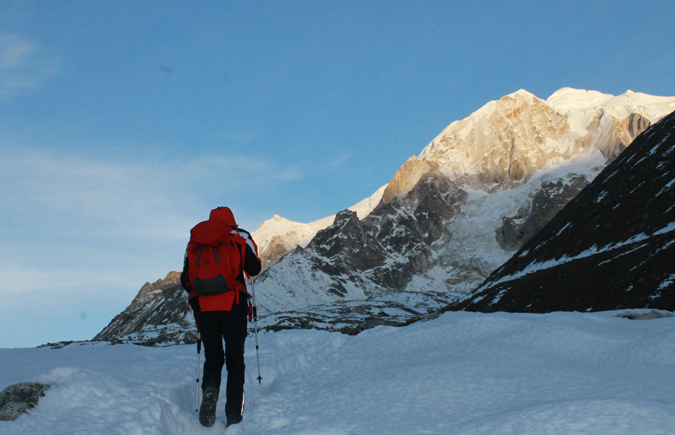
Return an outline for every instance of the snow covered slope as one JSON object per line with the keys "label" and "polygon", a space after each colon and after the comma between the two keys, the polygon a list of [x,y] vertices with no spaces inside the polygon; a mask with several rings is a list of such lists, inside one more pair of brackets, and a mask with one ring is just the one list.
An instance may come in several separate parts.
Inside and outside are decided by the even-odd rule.
{"label": "snow covered slope", "polygon": [[510,260],[493,273],[466,301],[456,304],[451,308],[485,311],[510,311],[543,312],[558,310],[586,311],[625,308],[646,308],[675,309],[675,303],[675,176],[675,111],[647,130],[617,159]]}
{"label": "snow covered slope", "polygon": [[444,288],[458,293],[462,296],[474,289],[488,277],[491,272],[505,262],[526,242],[533,236],[597,175],[606,161],[600,152],[582,154],[560,164],[535,173],[526,183],[509,189],[496,191],[488,194],[481,190],[464,187],[470,194],[469,200],[462,206],[461,213],[448,223],[447,230],[451,237],[448,243],[439,247],[436,254],[438,259],[434,267],[424,273],[417,275],[407,287],[407,291],[425,291]]}
{"label": "snow covered slope", "polygon": [[660,435],[671,434],[675,425],[675,317],[636,321],[615,316],[621,313],[486,314],[458,312],[442,314],[438,319],[401,328],[379,327],[354,336],[320,331],[283,331],[260,336],[262,386],[256,382],[255,340],[246,341],[246,407],[242,423],[224,430],[224,401],[218,402],[216,426],[212,428],[200,427],[195,410],[195,346],[151,348],[128,345],[72,345],[62,349],[0,349],[0,390],[17,382],[35,380],[53,385],[35,408],[14,422],[0,422],[2,435],[139,434],[170,435],[227,433],[232,435],[365,434],[541,435],[545,434]]}
{"label": "snow covered slope", "polygon": [[606,114],[618,119],[622,119],[634,113],[640,114],[648,119],[653,123],[657,121],[667,113],[675,111],[675,102],[673,97],[654,96],[642,93],[637,93],[630,90],[619,96],[592,91],[569,88],[562,88],[547,98],[546,103],[568,118],[573,118],[570,122],[575,128],[571,129],[581,134],[585,128],[583,124],[588,125],[595,116]]}

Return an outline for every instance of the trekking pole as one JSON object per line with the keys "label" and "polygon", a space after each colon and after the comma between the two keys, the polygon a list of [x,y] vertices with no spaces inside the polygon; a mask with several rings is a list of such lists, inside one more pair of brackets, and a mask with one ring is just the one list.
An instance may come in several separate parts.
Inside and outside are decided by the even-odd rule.
{"label": "trekking pole", "polygon": [[195,411],[198,412],[199,396],[199,384],[200,366],[201,342],[201,335],[198,333],[197,349],[198,353],[197,369],[196,376],[196,394]]}
{"label": "trekking pole", "polygon": [[260,367],[259,346],[258,335],[257,312],[257,308],[255,295],[254,278],[251,278],[252,290],[253,313],[254,319],[254,328],[256,347],[256,351],[258,372],[258,376],[257,381],[258,379],[260,386],[262,379]]}

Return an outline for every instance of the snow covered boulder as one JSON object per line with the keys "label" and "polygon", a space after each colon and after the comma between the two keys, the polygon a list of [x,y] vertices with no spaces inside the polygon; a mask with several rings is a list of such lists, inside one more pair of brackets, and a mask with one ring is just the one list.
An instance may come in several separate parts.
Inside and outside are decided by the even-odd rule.
{"label": "snow covered boulder", "polygon": [[37,405],[40,397],[44,396],[44,392],[51,386],[34,382],[23,382],[5,388],[0,395],[0,421],[11,421],[15,420],[27,411]]}

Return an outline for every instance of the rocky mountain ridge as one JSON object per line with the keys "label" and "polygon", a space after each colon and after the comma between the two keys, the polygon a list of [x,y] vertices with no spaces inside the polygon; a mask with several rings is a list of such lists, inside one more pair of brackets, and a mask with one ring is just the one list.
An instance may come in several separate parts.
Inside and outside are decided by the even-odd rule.
{"label": "rocky mountain ridge", "polygon": [[[269,251],[268,267],[256,283],[259,312],[286,325],[317,325],[338,330],[343,327],[327,319],[333,314],[351,318],[349,329],[378,323],[373,318],[385,319],[388,305],[401,308],[398,295],[415,295],[416,305],[431,308],[441,301],[450,302],[463,298],[526,243],[577,194],[645,128],[665,114],[664,108],[675,107],[675,99],[627,93],[620,97],[566,89],[543,101],[522,90],[490,103],[466,119],[451,124],[416,157],[411,157],[384,187],[361,203],[365,212],[344,211],[323,220],[308,232],[281,218],[268,221],[253,235],[261,247],[262,257]],[[147,290],[156,297],[128,310],[127,317],[115,322],[119,336],[157,343],[162,330],[173,343],[190,338],[171,332],[184,327],[185,311],[179,303],[181,292]],[[150,317],[140,307],[171,305],[175,311],[168,324],[160,324],[161,316]],[[355,308],[348,316],[343,309],[330,309],[341,305]],[[134,323],[134,328],[121,329],[125,323]],[[411,319],[405,315],[398,320],[403,323]],[[283,225],[270,231],[275,222]],[[369,304],[380,309],[368,311]],[[324,319],[312,323],[311,318]]]}
{"label": "rocky mountain ridge", "polygon": [[[327,251],[324,257],[316,250],[296,249],[260,278],[261,310],[265,312],[294,309],[340,300],[363,299],[394,291],[446,291],[461,296],[474,288],[535,234],[577,194],[643,130],[666,114],[664,110],[675,107],[675,98],[657,97],[629,92],[619,97],[593,92],[563,89],[544,101],[523,90],[489,103],[466,119],[452,123],[423,150],[419,157],[412,156],[394,176],[383,193],[381,207],[392,201],[406,198],[428,173],[439,174],[467,194],[454,214],[434,225],[444,229],[436,242],[421,249],[428,241],[417,240],[418,246],[403,243],[390,249],[389,264],[398,269],[397,254],[410,251],[408,263],[417,265],[410,274],[397,274],[397,282],[390,281],[383,286],[377,272],[381,266],[341,268],[338,275],[332,268],[337,258],[350,257],[358,258],[356,245],[342,245],[345,252]],[[314,237],[330,245],[330,238],[349,238],[346,232],[331,230],[330,235]],[[401,210],[381,208],[383,214],[398,215]],[[424,203],[424,198],[414,194],[416,203]],[[424,216],[423,208],[417,207],[417,215]],[[423,225],[423,219],[417,219],[414,225]],[[383,232],[385,243],[389,236]],[[421,227],[414,231],[425,232]]]}
{"label": "rocky mountain ridge", "polygon": [[194,319],[188,308],[187,295],[180,283],[180,271],[173,271],[168,273],[166,277],[153,283],[146,283],[128,307],[111,321],[109,325],[93,338],[93,341],[108,341],[114,343],[122,342],[149,345],[166,345],[195,343],[197,339],[197,333],[194,323]]}
{"label": "rocky mountain ridge", "polygon": [[[309,243],[319,230],[325,229],[334,222],[335,215],[325,217],[307,224],[291,221],[280,216],[276,215],[271,219],[265,221],[252,235],[258,246],[263,271],[275,264],[282,257],[298,246],[305,247]],[[365,218],[379,203],[386,186],[379,188],[374,194],[347,209],[356,212],[359,219]]]}
{"label": "rocky mountain ridge", "polygon": [[[258,287],[260,291],[258,301],[263,314],[344,300],[362,299],[392,292],[400,292],[416,273],[428,269],[434,262],[432,247],[448,238],[444,224],[458,213],[461,204],[469,196],[441,174],[431,170],[421,178],[412,191],[402,198],[395,198],[387,204],[381,203],[364,220],[359,220],[355,213],[348,210],[338,213],[333,224],[325,230],[319,231],[306,248],[298,248],[283,258],[278,264],[261,274]],[[267,291],[270,280],[280,287],[280,291]],[[295,276],[293,280],[286,280],[287,275]]]}

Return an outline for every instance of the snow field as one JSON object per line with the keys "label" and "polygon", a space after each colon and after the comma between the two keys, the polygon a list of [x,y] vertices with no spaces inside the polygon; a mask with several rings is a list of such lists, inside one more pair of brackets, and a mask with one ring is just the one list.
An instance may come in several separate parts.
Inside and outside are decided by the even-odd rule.
{"label": "snow field", "polygon": [[[247,340],[247,383],[245,421],[226,430],[227,434],[534,434],[671,434],[675,432],[675,318],[635,321],[615,317],[617,312],[594,313],[506,314],[446,313],[438,319],[401,328],[379,327],[354,336],[310,330],[285,331],[260,335],[263,384],[258,386],[254,339]],[[145,348],[129,345],[105,346],[93,345],[51,349],[0,349],[0,388],[21,381],[40,380],[56,384],[30,413],[14,422],[0,422],[0,434],[219,434],[223,432],[224,400],[219,401],[216,427],[208,429],[200,427],[194,411],[196,347]]]}

